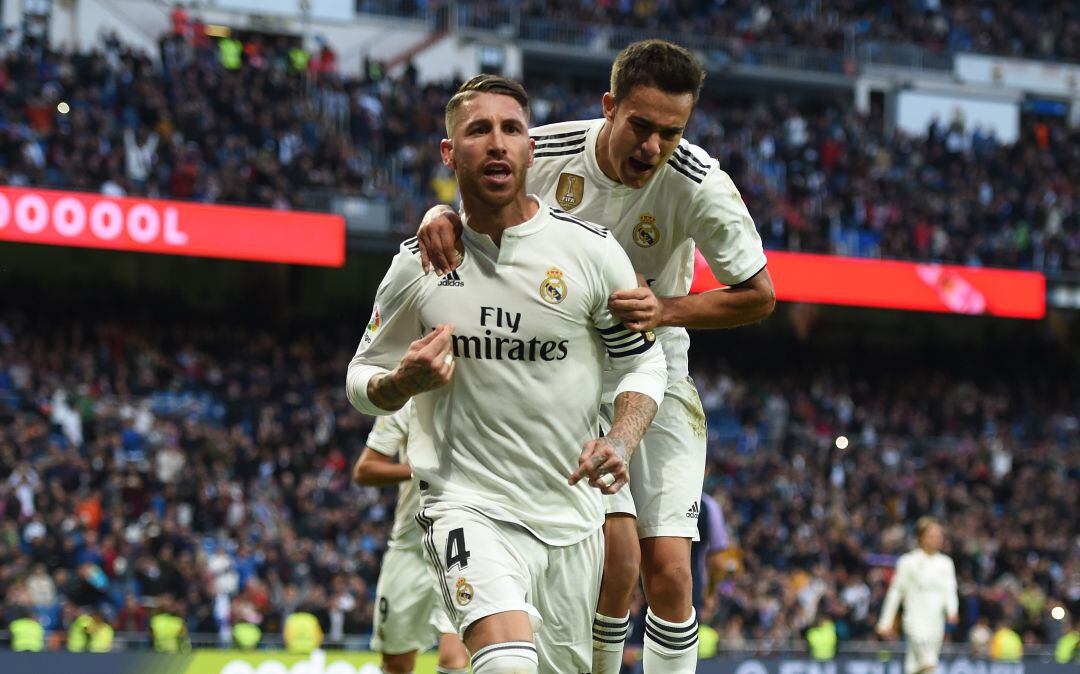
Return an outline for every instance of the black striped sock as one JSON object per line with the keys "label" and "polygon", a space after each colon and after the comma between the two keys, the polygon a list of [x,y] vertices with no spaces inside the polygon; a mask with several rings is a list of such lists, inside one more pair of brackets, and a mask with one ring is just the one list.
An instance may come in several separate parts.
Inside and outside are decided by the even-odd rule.
{"label": "black striped sock", "polygon": [[525,641],[503,642],[490,645],[480,649],[472,655],[471,661],[474,674],[484,674],[486,666],[504,658],[511,658],[532,663],[534,667],[538,664],[538,658],[535,646],[531,642]]}
{"label": "black striped sock", "polygon": [[645,642],[646,646],[665,656],[677,656],[696,649],[698,640],[698,623],[695,611],[687,621],[680,623],[668,622],[658,617],[649,609],[646,616],[645,629]]}
{"label": "black striped sock", "polygon": [[621,650],[629,632],[629,611],[622,619],[614,618],[597,613],[595,614],[593,626],[593,645],[595,649],[610,651]]}

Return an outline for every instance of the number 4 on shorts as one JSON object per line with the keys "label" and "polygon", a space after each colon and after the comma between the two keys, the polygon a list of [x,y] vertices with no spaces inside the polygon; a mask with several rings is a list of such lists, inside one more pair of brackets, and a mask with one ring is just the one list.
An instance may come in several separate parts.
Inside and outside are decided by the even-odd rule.
{"label": "number 4 on shorts", "polygon": [[462,569],[466,568],[468,564],[468,560],[471,554],[467,549],[465,544],[463,528],[458,528],[450,531],[447,538],[445,554],[447,568],[448,572],[456,566]]}

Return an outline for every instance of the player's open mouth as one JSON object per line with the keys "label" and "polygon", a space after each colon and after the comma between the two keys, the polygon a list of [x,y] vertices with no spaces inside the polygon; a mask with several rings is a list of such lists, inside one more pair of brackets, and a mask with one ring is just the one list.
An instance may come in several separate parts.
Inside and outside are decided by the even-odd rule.
{"label": "player's open mouth", "polygon": [[628,162],[631,168],[638,173],[645,173],[653,169],[653,165],[632,157],[628,157]]}
{"label": "player's open mouth", "polygon": [[510,165],[505,162],[490,162],[484,166],[483,175],[486,182],[500,185],[510,181],[513,174]]}

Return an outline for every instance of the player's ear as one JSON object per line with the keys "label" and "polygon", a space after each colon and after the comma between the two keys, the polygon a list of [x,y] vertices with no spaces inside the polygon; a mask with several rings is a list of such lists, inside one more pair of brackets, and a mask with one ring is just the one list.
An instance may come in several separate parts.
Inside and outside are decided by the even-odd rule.
{"label": "player's ear", "polygon": [[532,167],[534,160],[535,145],[535,141],[531,136],[529,139],[529,155],[527,165],[527,167]]}
{"label": "player's ear", "polygon": [[602,108],[605,119],[609,122],[613,122],[614,120],[616,105],[616,101],[613,94],[610,92],[605,92],[602,98]]}
{"label": "player's ear", "polygon": [[453,155],[453,141],[445,137],[440,143],[440,152],[443,164],[452,170],[456,170],[456,167]]}

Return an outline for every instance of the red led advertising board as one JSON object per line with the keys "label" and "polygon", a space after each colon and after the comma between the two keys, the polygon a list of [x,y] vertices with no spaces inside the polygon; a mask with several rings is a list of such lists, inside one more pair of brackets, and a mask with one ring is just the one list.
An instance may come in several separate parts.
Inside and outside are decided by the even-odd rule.
{"label": "red led advertising board", "polygon": [[[905,310],[1036,319],[1044,318],[1046,305],[1046,281],[1042,273],[927,263],[917,263],[774,251],[767,251],[768,265],[778,300]],[[691,292],[701,292],[722,286],[714,278],[704,258],[698,253]]]}
{"label": "red led advertising board", "polygon": [[345,257],[345,223],[340,216],[300,212],[136,198],[116,198],[95,194],[0,186],[0,241],[5,241],[270,262],[325,266],[343,266]]}

